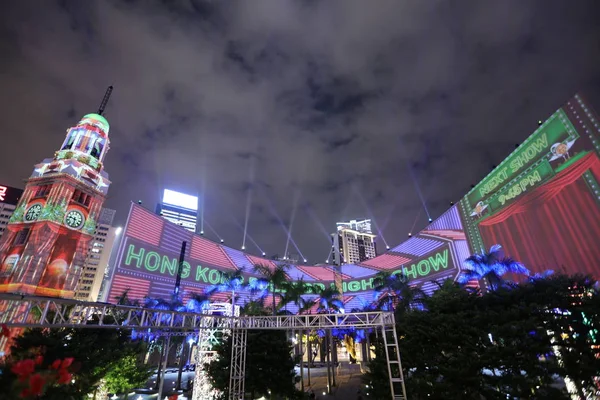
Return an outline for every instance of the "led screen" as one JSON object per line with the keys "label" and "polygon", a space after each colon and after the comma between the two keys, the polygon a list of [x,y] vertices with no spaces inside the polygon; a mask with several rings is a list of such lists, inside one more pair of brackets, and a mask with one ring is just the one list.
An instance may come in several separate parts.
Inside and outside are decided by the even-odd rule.
{"label": "led screen", "polygon": [[[187,244],[181,282],[184,299],[194,292],[201,292],[208,286],[219,283],[220,271],[244,270],[247,284],[258,277],[252,273],[253,266],[259,264],[275,267],[274,261],[251,255],[222,245],[190,232],[156,215],[136,204],[132,204],[127,224],[117,258],[117,267],[114,271],[107,301],[112,302],[127,289],[131,299],[141,299],[147,296],[168,298],[174,289],[180,250],[184,240]],[[336,277],[340,277],[347,309],[360,308],[361,303],[373,301],[376,296],[373,292],[373,279],[379,271],[404,271],[416,284],[429,291],[435,287],[434,281],[457,277],[461,263],[470,254],[457,207],[453,207],[422,232],[401,245],[380,256],[356,265],[343,265],[339,275],[332,266],[315,266],[291,265],[287,273],[291,280],[302,279],[310,285],[328,286],[334,284]],[[245,293],[239,301],[244,302],[251,293]],[[288,304],[288,311],[294,311],[294,306]],[[227,298],[228,293],[222,293],[221,299]]]}
{"label": "led screen", "polygon": [[162,203],[166,204],[184,208],[189,210],[198,211],[198,197],[166,189],[165,188],[163,195]]}
{"label": "led screen", "polygon": [[462,199],[459,206],[467,228],[468,238],[473,249],[480,251],[496,244],[501,244],[506,254],[524,263],[529,270],[535,273],[551,270],[557,272],[590,274],[596,277],[600,276],[600,161],[600,142],[598,138],[598,120],[581,96],[575,96],[548,119],[508,157]]}

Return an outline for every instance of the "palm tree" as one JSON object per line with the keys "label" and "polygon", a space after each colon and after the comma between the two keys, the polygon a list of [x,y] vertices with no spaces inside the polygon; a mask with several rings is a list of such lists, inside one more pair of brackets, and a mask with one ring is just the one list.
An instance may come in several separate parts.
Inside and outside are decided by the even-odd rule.
{"label": "palm tree", "polygon": [[[294,282],[284,282],[283,287],[284,292],[282,295],[282,300],[280,304],[284,305],[287,312],[287,303],[294,303],[298,308],[298,314],[301,314],[311,308],[314,303],[306,300],[303,296],[306,295],[309,290],[309,286],[302,277],[301,279]],[[296,344],[296,354],[299,358],[301,379],[301,389],[304,390],[304,362],[303,357],[305,352],[303,343],[304,339],[304,331],[302,329],[295,335],[300,337]],[[292,332],[293,335],[296,332]]]}
{"label": "palm tree", "polygon": [[[143,306],[145,308],[167,311],[185,311],[185,307],[181,298],[178,294],[172,294],[170,299],[155,298],[147,297],[144,299]],[[164,346],[161,347],[161,351],[159,361],[157,373],[157,377],[155,389],[159,391],[159,397],[163,386],[164,377],[162,373],[168,361],[170,348],[171,348],[171,337],[167,335]],[[173,316],[166,314],[162,318],[168,322],[169,318],[174,318]]]}
{"label": "palm tree", "polygon": [[334,313],[343,309],[343,301],[339,298],[340,294],[336,287],[330,286],[326,287],[318,286],[313,286],[313,292],[318,296],[316,302],[318,305],[317,311],[321,313]]}
{"label": "palm tree", "polygon": [[232,317],[235,313],[235,307],[236,293],[242,290],[247,286],[244,283],[243,269],[240,269],[233,272],[227,272],[221,271],[221,276],[220,283],[212,286],[208,288],[205,292],[208,296],[210,296],[215,293],[224,292],[231,292],[231,300],[232,310],[231,308]]}
{"label": "palm tree", "polygon": [[241,312],[247,316],[262,316],[269,315],[271,311],[264,307],[264,298],[259,298],[259,299],[247,301],[242,308]]}
{"label": "palm tree", "polygon": [[270,286],[272,295],[273,309],[273,315],[276,315],[277,311],[276,300],[276,293],[278,289],[282,289],[288,281],[287,270],[289,269],[289,265],[283,264],[276,264],[275,268],[273,269],[261,264],[254,265],[254,272],[262,276],[256,282],[266,288]]}
{"label": "palm tree", "polygon": [[509,257],[504,256],[501,245],[497,244],[490,248],[489,252],[485,252],[473,255],[466,259],[462,270],[458,282],[464,284],[472,280],[486,280],[489,286],[492,291],[496,290],[504,285],[503,275],[507,273],[511,273],[519,275],[529,276],[530,272],[523,264]]}
{"label": "palm tree", "polygon": [[[371,347],[370,340],[370,329],[365,329],[367,330],[363,330],[363,334],[360,336],[364,336],[361,341],[362,361],[364,363],[371,361],[370,352]],[[360,307],[352,309],[351,312],[358,312],[356,313],[365,312],[369,312],[376,311],[378,307],[376,303],[365,300],[359,297]]]}
{"label": "palm tree", "polygon": [[[323,286],[313,286],[313,292],[317,295],[316,304],[318,304],[317,312],[322,313],[335,313],[343,310],[344,304],[340,298],[340,294],[337,288],[333,286],[321,287]],[[327,373],[329,392],[331,394],[332,387],[336,386],[335,375],[335,371],[330,362],[337,362],[337,348],[333,341],[331,331],[327,331],[325,337],[325,350],[327,358]],[[334,355],[333,349],[336,350]]]}
{"label": "palm tree", "polygon": [[113,297],[115,298],[117,306],[118,305],[133,306],[139,306],[139,301],[130,299],[128,295],[130,291],[129,287],[128,289],[124,290],[121,295]]}
{"label": "palm tree", "polygon": [[298,280],[293,282],[288,281],[283,284],[282,288],[284,292],[281,296],[282,299],[281,304],[287,307],[287,304],[294,303],[298,308],[298,314],[301,314],[311,308],[313,304],[312,302],[306,300],[303,296],[307,294],[309,290],[310,286],[302,278]]}
{"label": "palm tree", "polygon": [[[210,301],[209,296],[203,293],[195,293],[195,292],[191,294],[189,301],[185,305],[185,310],[190,312],[201,313],[209,307]],[[176,390],[181,390],[182,373],[186,358],[190,357],[191,353],[192,345],[186,346],[186,341],[181,342],[181,351],[180,360],[178,368],[178,374],[176,384]],[[185,350],[187,347],[190,354],[186,355]],[[191,337],[190,340],[194,340]]]}
{"label": "palm tree", "polygon": [[378,308],[390,310],[407,311],[412,305],[420,303],[425,296],[421,289],[411,286],[407,275],[403,273],[397,273],[386,271],[379,271],[372,282],[376,292],[383,294],[377,303]]}

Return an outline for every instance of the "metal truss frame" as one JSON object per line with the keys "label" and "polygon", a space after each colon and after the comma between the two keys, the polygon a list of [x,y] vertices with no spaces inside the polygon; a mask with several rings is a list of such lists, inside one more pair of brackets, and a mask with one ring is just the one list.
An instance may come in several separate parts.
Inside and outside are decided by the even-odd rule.
{"label": "metal truss frame", "polygon": [[[230,368],[230,381],[229,400],[239,400],[244,398],[244,383],[247,336],[248,330],[329,330],[339,328],[373,329],[383,336],[391,389],[391,399],[396,400],[407,400],[393,313],[380,311],[340,314],[323,314],[268,316],[239,316],[239,307],[231,316],[231,306],[226,303],[216,304],[212,312],[204,313],[178,312],[92,302],[82,302],[76,300],[7,294],[0,294],[0,324],[5,324],[10,327],[41,328],[80,328],[133,329],[145,332],[158,332],[162,335],[187,335],[191,332],[199,332],[199,348],[194,388],[202,388],[207,376],[202,376],[202,357],[209,357],[212,350],[207,348],[210,340],[216,339],[215,332],[232,333],[232,356]],[[196,392],[201,396],[202,391],[194,389],[194,399],[210,397],[196,397]],[[217,313],[215,309],[220,309],[223,313]]]}
{"label": "metal truss frame", "polygon": [[232,352],[230,366],[229,395],[229,400],[243,400],[245,393],[245,377],[246,355],[246,347],[248,330],[244,329],[234,328],[232,334]]}
{"label": "metal truss frame", "polygon": [[[199,331],[198,338],[198,345],[196,355],[194,362],[196,365],[194,381],[194,388],[192,400],[212,400],[217,397],[218,393],[211,385],[208,375],[203,366],[208,363],[217,355],[213,348],[220,340],[217,333],[226,334],[230,331],[229,329],[215,328],[213,329],[204,329]],[[203,325],[209,325],[211,320],[214,316],[239,317],[240,310],[239,306],[232,307],[230,303],[211,303],[202,313],[205,317],[208,324]]]}

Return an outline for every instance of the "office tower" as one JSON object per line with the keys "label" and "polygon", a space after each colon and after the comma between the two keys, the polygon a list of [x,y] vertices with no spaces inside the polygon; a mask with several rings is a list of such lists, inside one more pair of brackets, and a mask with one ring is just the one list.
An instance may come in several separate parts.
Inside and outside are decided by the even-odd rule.
{"label": "office tower", "polygon": [[110,93],[110,87],[97,114],[86,114],[75,127],[69,128],[62,146],[53,156],[36,165],[33,172],[27,181],[24,192],[20,199],[0,240],[0,292],[22,293],[73,298],[87,255],[87,251],[96,229],[96,225],[110,182],[103,166],[103,161],[109,148],[109,122],[101,115]]}
{"label": "office tower", "polygon": [[157,203],[156,213],[169,221],[181,226],[190,231],[196,233],[198,206],[198,197],[178,192],[168,189],[164,189],[162,201],[158,204]]}
{"label": "office tower", "polygon": [[75,297],[77,300],[90,301],[97,301],[102,283],[108,266],[112,251],[117,241],[121,229],[113,226],[115,210],[103,208],[99,216],[94,236],[88,250],[88,254],[84,265],[76,291]]}
{"label": "office tower", "polygon": [[352,220],[348,222],[340,222],[336,223],[337,232],[332,234],[333,240],[333,257],[335,265],[354,264],[376,257],[376,246],[375,241],[376,235],[372,234],[371,229],[371,219],[365,220]]}
{"label": "office tower", "polygon": [[0,237],[1,237],[17,205],[19,200],[23,193],[24,190],[4,185],[0,185]]}

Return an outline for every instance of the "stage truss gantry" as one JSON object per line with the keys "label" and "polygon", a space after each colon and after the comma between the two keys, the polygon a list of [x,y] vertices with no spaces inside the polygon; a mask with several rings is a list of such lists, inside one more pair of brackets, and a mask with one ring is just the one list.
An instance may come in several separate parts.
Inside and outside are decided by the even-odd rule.
{"label": "stage truss gantry", "polygon": [[213,315],[142,308],[104,303],[84,302],[74,300],[10,294],[0,294],[0,324],[5,324],[9,327],[38,328],[77,328],[134,329],[139,332],[157,332],[170,335],[188,335],[194,332],[200,332],[232,331],[232,359],[229,396],[229,400],[239,400],[244,398],[244,383],[247,330],[282,330],[289,331],[312,330],[327,330],[343,328],[350,328],[376,330],[383,335],[391,388],[391,398],[395,400],[407,400],[393,313],[381,311],[339,314],[322,314],[267,316],[245,316]]}

